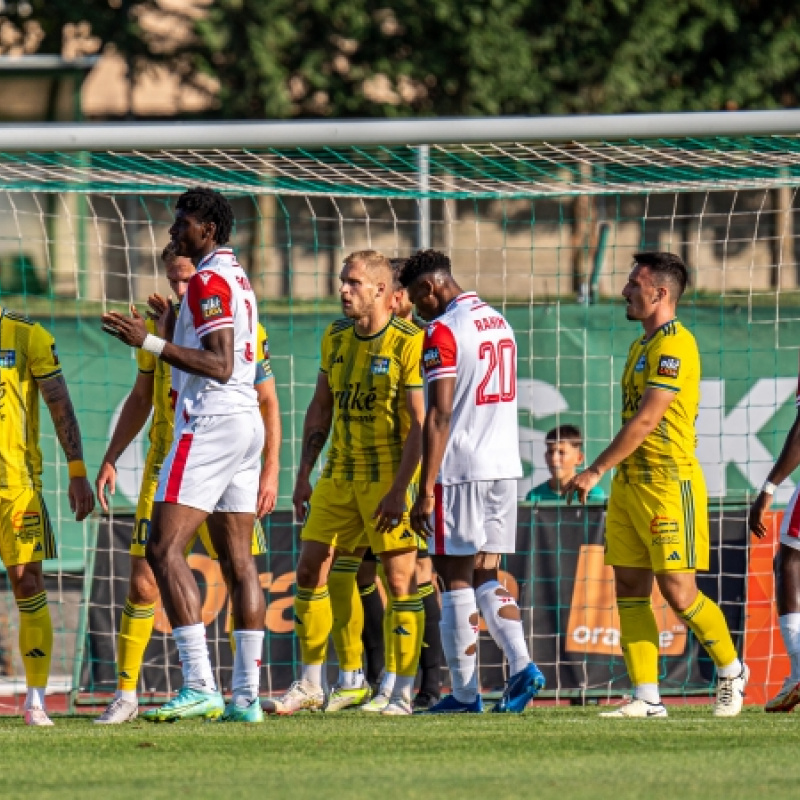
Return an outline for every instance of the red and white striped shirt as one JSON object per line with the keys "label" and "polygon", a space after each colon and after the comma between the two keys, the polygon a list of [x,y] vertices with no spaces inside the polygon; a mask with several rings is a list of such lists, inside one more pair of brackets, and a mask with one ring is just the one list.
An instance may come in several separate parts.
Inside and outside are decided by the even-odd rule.
{"label": "red and white striped shirt", "polygon": [[427,327],[423,347],[423,367],[426,385],[445,378],[456,378],[450,433],[438,481],[444,485],[476,481],[520,478],[523,473],[520,459],[517,410],[517,354],[513,330],[503,316],[473,293],[464,293],[450,303],[444,313]]}
{"label": "red and white striped shirt", "polygon": [[234,330],[234,368],[230,379],[224,384],[212,379],[186,373],[176,368],[172,368],[172,386],[178,397],[176,404],[176,415],[231,415],[259,406],[254,386],[256,366],[257,318],[257,301],[246,275],[230,248],[220,248],[204,258],[189,283],[178,317],[173,341],[176,345],[202,350],[202,338],[214,331],[230,328]]}

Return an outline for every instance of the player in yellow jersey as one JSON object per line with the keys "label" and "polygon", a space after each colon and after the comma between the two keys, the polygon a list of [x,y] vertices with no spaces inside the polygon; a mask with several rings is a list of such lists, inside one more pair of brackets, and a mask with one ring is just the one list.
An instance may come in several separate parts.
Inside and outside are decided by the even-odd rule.
{"label": "player in yellow jersey", "polygon": [[54,339],[41,325],[0,306],[0,430],[3,436],[0,451],[0,557],[5,565],[19,612],[19,643],[26,676],[25,722],[29,725],[48,726],[53,724],[45,712],[45,696],[52,655],[53,633],[41,562],[56,557],[56,541],[41,491],[42,456],[39,446],[39,393],[47,405],[58,439],[67,459],[70,478],[68,492],[70,506],[78,522],[84,520],[94,508],[94,497],[86,475],[80,431],[60,364]]}
{"label": "player in yellow jersey", "polygon": [[[287,715],[303,708],[322,708],[325,702],[323,672],[333,619],[327,583],[335,548],[347,555],[359,549],[365,529],[372,549],[382,561],[392,599],[392,636],[398,675],[392,699],[382,713],[400,715],[411,714],[411,691],[418,664],[423,632],[423,608],[415,578],[416,536],[410,529],[408,488],[417,469],[421,450],[421,423],[424,413],[420,364],[422,331],[392,315],[393,275],[387,258],[372,250],[350,254],[343,264],[340,293],[345,319],[332,323],[323,335],[320,370],[316,390],[305,419],[301,460],[293,497],[297,518],[304,523],[301,554],[297,568],[297,593],[295,603],[295,631],[300,641],[303,674],[283,697],[267,702],[265,710]],[[359,636],[351,653],[339,653],[340,678],[331,695],[350,692],[361,702],[370,698],[362,670],[362,656]],[[312,493],[310,475],[331,432],[331,442],[322,475]],[[405,415],[408,421],[405,429],[400,419]]]}
{"label": "player in yellow jersey", "polygon": [[[173,437],[174,413],[170,396],[171,382],[170,366],[147,351],[137,349],[138,374],[132,391],[124,405],[96,480],[96,486],[101,505],[108,512],[105,488],[113,495],[116,481],[116,461],[146,423],[152,409],[153,417],[149,433],[149,446],[137,508],[130,551],[131,563],[129,590],[122,616],[117,649],[118,687],[114,698],[104,713],[95,722],[102,724],[119,724],[136,719],[138,712],[137,685],[145,650],[152,634],[155,606],[160,595],[153,573],[144,556],[160,469],[170,449]],[[279,405],[270,363],[267,335],[259,322],[256,387],[266,432],[264,458],[259,495],[258,518],[273,511],[277,496],[281,431]],[[169,244],[161,254],[170,286],[180,300],[185,295],[189,280],[196,271],[191,259],[177,256]],[[253,536],[253,554],[265,553],[266,545],[261,525],[257,523]],[[204,523],[197,533],[210,557],[217,558],[207,527]],[[151,333],[155,332],[155,324],[149,319],[146,326]]]}
{"label": "player in yellow jersey", "polygon": [[634,254],[634,265],[622,293],[627,303],[627,319],[641,322],[645,334],[631,345],[622,378],[622,429],[588,469],[574,477],[564,488],[568,503],[576,494],[581,504],[606,471],[615,468],[606,522],[606,563],[614,567],[621,644],[634,695],[629,703],[600,716],[622,718],[667,717],[658,688],[659,635],[650,600],[654,576],[665,599],[691,629],[717,666],[718,684],[714,716],[735,716],[740,712],[749,669],[738,659],[725,618],[717,605],[697,589],[696,570],[708,570],[709,550],[706,486],[696,455],[695,421],[699,407],[701,368],[695,337],[676,319],[676,306],[688,282],[686,268],[678,256],[658,251]]}

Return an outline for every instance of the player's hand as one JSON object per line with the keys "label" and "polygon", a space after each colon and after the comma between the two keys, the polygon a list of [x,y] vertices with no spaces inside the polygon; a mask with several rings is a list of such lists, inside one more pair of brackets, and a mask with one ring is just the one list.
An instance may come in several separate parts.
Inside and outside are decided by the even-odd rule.
{"label": "player's hand", "polygon": [[295,514],[296,521],[301,524],[305,524],[308,507],[312,492],[312,487],[308,478],[304,476],[298,475],[295,486],[292,498]]}
{"label": "player's hand", "polygon": [[394,529],[401,523],[406,507],[405,503],[406,491],[404,490],[391,489],[379,503],[373,515],[373,519],[377,520],[375,528],[378,533],[386,533]]}
{"label": "player's hand", "polygon": [[127,317],[117,312],[108,312],[101,317],[103,331],[117,338],[126,344],[133,347],[141,347],[148,333],[146,327],[145,319],[139,314],[135,306],[130,304],[131,316]]}
{"label": "player's hand", "polygon": [[157,293],[152,295],[148,299],[148,317],[155,322],[156,332],[159,337],[171,342],[173,337],[176,318],[175,308],[170,298],[165,298]]}
{"label": "player's hand", "polygon": [[599,482],[602,476],[598,470],[592,467],[590,467],[584,471],[575,475],[565,486],[563,496],[568,504],[572,504],[573,498],[577,496],[578,504],[585,504],[589,493]]}
{"label": "player's hand", "polygon": [[109,512],[109,507],[105,492],[107,488],[109,495],[114,495],[117,474],[115,466],[108,461],[104,461],[98,473],[95,483],[95,487],[97,498],[103,510],[107,513]]}
{"label": "player's hand", "polygon": [[771,504],[773,496],[762,491],[758,496],[756,500],[751,507],[748,519],[748,528],[751,533],[759,539],[763,539],[767,533],[767,527],[764,521],[764,516]]}
{"label": "player's hand", "polygon": [[272,513],[276,505],[278,490],[278,475],[276,470],[264,468],[261,472],[259,482],[257,506],[257,515],[259,518]]}
{"label": "player's hand", "polygon": [[411,510],[410,514],[411,528],[418,534],[427,538],[431,537],[434,533],[433,523],[432,523],[435,506],[435,500],[433,496],[423,496],[421,493],[417,498]]}
{"label": "player's hand", "polygon": [[87,478],[83,477],[75,477],[70,479],[68,494],[70,506],[71,510],[75,513],[75,518],[78,522],[82,521],[91,513],[95,506],[95,498],[90,484]]}

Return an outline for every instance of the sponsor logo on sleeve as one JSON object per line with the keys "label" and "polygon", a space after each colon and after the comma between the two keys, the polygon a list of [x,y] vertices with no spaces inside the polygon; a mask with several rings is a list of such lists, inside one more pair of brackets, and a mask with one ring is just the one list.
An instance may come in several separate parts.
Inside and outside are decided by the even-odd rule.
{"label": "sponsor logo on sleeve", "polygon": [[425,369],[428,370],[442,366],[442,361],[439,348],[435,346],[424,349],[423,360]]}
{"label": "sponsor logo on sleeve", "polygon": [[54,343],[50,345],[54,365],[60,365],[56,344]]}
{"label": "sponsor logo on sleeve", "polygon": [[639,358],[634,368],[634,372],[640,372],[644,371],[646,364],[646,358],[643,353]]}
{"label": "sponsor logo on sleeve", "polygon": [[13,350],[0,350],[0,368],[13,368],[16,364],[16,351],[12,349]]}
{"label": "sponsor logo on sleeve", "polygon": [[223,313],[221,299],[217,294],[200,300],[201,313],[204,320],[213,319],[222,315]]}
{"label": "sponsor logo on sleeve", "polygon": [[663,355],[660,358],[657,371],[657,374],[662,377],[677,379],[679,374],[680,363],[680,359],[670,356]]}
{"label": "sponsor logo on sleeve", "polygon": [[270,355],[268,339],[264,339],[262,346],[262,353],[263,359],[268,360]]}
{"label": "sponsor logo on sleeve", "polygon": [[386,357],[373,356],[371,361],[370,372],[374,375],[385,375],[389,373],[390,367],[390,359]]}

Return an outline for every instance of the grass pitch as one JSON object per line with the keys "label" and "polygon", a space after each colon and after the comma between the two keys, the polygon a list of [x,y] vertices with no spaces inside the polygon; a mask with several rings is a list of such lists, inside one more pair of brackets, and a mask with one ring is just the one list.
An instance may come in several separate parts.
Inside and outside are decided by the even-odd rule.
{"label": "grass pitch", "polygon": [[4,798],[200,798],[371,798],[379,800],[425,798],[537,798],[649,798],[710,798],[797,797],[800,792],[800,719],[795,715],[767,715],[760,709],[748,709],[737,720],[712,719],[709,706],[671,708],[668,720],[598,720],[596,708],[535,708],[520,716],[495,715],[390,719],[349,712],[267,719],[264,725],[250,726],[188,722],[165,726],[138,722],[115,728],[94,726],[89,718],[56,718],[55,729],[27,729],[19,718],[0,719],[0,795]]}

